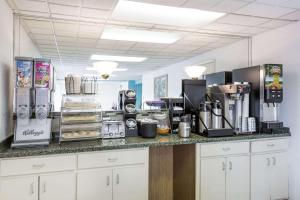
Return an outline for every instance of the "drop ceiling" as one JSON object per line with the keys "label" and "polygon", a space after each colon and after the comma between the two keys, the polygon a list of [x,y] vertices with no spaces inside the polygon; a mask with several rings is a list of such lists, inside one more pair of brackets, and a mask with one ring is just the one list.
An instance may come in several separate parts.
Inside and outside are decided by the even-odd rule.
{"label": "drop ceiling", "polygon": [[[112,14],[119,0],[7,0],[16,15],[20,17],[21,23],[41,53],[43,57],[51,58],[56,67],[58,76],[62,77],[69,73],[91,73],[85,69],[93,64],[90,59],[91,54],[148,57],[146,61],[139,63],[120,62],[120,67],[128,68],[128,71],[113,73],[117,76],[111,78],[119,80],[136,79],[144,73],[185,60],[205,52],[269,30],[289,24],[300,19],[300,0],[294,0],[135,0],[141,2],[169,6],[198,9],[226,13],[226,15],[203,27],[186,27],[118,20],[112,18]],[[176,33],[182,35],[181,39],[172,44],[161,44],[127,41],[105,40],[100,38],[105,26],[112,26],[118,28],[130,28],[155,31]]]}

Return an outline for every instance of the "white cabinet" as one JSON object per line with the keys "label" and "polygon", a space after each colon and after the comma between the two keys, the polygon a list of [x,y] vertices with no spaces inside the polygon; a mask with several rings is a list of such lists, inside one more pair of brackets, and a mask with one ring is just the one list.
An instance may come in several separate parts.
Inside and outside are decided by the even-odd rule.
{"label": "white cabinet", "polygon": [[228,157],[227,160],[226,182],[227,190],[227,195],[226,199],[229,200],[249,200],[250,198],[250,160],[249,156],[239,156],[235,157]]}
{"label": "white cabinet", "polygon": [[76,178],[74,173],[61,173],[59,174],[53,174],[37,176],[31,176],[9,177],[1,178],[0,185],[0,199],[7,200],[54,200],[52,199],[59,200],[76,200],[75,191]]}
{"label": "white cabinet", "polygon": [[113,172],[114,179],[113,192],[113,200],[144,200],[148,199],[148,174],[146,170],[145,171],[145,166],[141,165],[142,166],[127,167],[114,169]]}
{"label": "white cabinet", "polygon": [[95,169],[97,170],[79,171],[77,177],[77,200],[99,200],[99,197],[101,197],[101,200],[111,200],[112,198],[112,170],[110,169]]}
{"label": "white cabinet", "polygon": [[201,200],[225,200],[226,195],[226,189],[225,168],[225,162],[226,162],[225,158],[213,158],[211,159],[205,159],[201,161]]}
{"label": "white cabinet", "polygon": [[261,200],[268,200],[287,199],[289,198],[288,189],[288,169],[287,152],[278,152],[280,153],[275,153],[261,154],[253,155],[251,159],[251,186],[252,190],[251,195],[251,199],[254,200],[260,199]]}
{"label": "white cabinet", "polygon": [[39,190],[40,196],[39,200],[75,200],[76,198],[76,178],[75,173],[69,173],[51,174],[45,175],[41,175],[39,181]]}
{"label": "white cabinet", "polygon": [[148,158],[149,156],[148,149],[136,149],[134,150],[112,151],[97,153],[79,155],[78,165],[77,186],[77,200],[120,200],[148,200]]}
{"label": "white cabinet", "polygon": [[0,178],[0,199],[3,200],[38,200],[38,177],[34,176],[23,176],[25,177],[9,178]]}
{"label": "white cabinet", "polygon": [[[197,153],[196,162],[196,170],[200,171],[196,180],[199,184],[195,184],[197,188],[200,183],[200,189],[196,188],[196,196],[198,200],[250,200],[250,169],[249,142],[243,142],[233,143],[223,143],[204,145],[197,145],[196,149]],[[197,181],[198,178],[201,181]]]}

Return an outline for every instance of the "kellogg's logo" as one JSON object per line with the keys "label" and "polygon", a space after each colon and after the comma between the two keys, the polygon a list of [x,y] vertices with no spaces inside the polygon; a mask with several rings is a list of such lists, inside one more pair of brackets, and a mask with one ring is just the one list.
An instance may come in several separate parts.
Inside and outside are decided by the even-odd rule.
{"label": "kellogg's logo", "polygon": [[39,131],[34,131],[34,129],[30,129],[32,130],[28,129],[22,132],[24,133],[21,133],[25,136],[30,136],[28,135],[37,136],[44,134],[44,131],[43,130]]}

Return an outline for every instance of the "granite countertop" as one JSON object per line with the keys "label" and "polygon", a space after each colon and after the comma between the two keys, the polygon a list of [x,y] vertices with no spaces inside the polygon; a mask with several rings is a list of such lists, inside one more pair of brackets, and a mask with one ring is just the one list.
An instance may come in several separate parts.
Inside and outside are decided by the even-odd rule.
{"label": "granite countertop", "polygon": [[219,142],[228,141],[247,140],[268,138],[285,137],[290,136],[290,133],[283,133],[281,134],[262,134],[244,135],[240,135],[229,137],[225,137],[209,138],[205,137],[195,134],[191,134],[191,138],[181,138],[176,134],[171,135],[167,136],[158,136],[155,138],[129,137],[122,139],[113,139],[95,140],[76,142],[66,142],[61,144],[55,143],[50,144],[48,147],[38,147],[27,149],[11,149],[9,143],[3,144],[5,143],[0,144],[0,158],[9,158],[18,157],[35,156],[55,154],[62,154],[71,153],[86,152],[107,150],[118,149],[139,148],[143,147],[156,146],[171,145],[194,144],[198,143]]}

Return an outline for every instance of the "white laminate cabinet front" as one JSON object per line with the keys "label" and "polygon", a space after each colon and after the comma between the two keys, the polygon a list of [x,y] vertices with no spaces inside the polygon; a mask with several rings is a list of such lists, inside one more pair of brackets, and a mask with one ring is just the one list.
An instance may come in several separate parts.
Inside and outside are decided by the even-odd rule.
{"label": "white laminate cabinet front", "polygon": [[250,198],[250,157],[248,156],[238,156],[234,157],[228,157],[227,160],[226,181],[226,190],[227,200],[249,200]]}
{"label": "white laminate cabinet front", "polygon": [[22,176],[20,177],[19,177],[0,178],[0,199],[3,200],[37,200],[39,199],[38,188],[38,177],[36,176]]}
{"label": "white laminate cabinet front", "polygon": [[112,200],[113,198],[113,189],[112,184],[113,186],[112,177],[112,169],[93,169],[95,170],[79,171],[78,170],[77,181],[77,200]]}
{"label": "white laminate cabinet front", "polygon": [[269,172],[271,168],[271,160],[269,155],[265,155],[253,155],[251,158],[251,200],[270,200],[270,195]]}
{"label": "white laminate cabinet front", "polygon": [[102,167],[108,167],[124,165],[140,164],[144,164],[146,161],[148,151],[145,150],[147,149],[133,149],[129,150],[122,151],[118,150],[107,151],[103,152],[91,153],[82,154],[78,155],[78,168],[80,169],[84,169]]}
{"label": "white laminate cabinet front", "polygon": [[39,190],[40,196],[39,200],[76,200],[76,174],[72,172],[68,172],[70,173],[49,174],[40,176],[39,186]]}
{"label": "white laminate cabinet front", "polygon": [[284,199],[288,199],[289,195],[288,190],[288,156],[286,152],[281,152],[283,153],[275,153],[270,156],[271,160],[271,164],[270,179],[270,192],[271,200]]}
{"label": "white laminate cabinet front", "polygon": [[201,178],[200,191],[201,200],[226,200],[226,182],[225,178],[226,174],[226,159],[224,158],[212,158],[208,159],[205,159],[201,160],[201,169],[200,174]]}
{"label": "white laminate cabinet front", "polygon": [[147,200],[148,198],[148,171],[146,167],[145,169],[145,165],[138,165],[136,166],[119,168],[113,169],[113,178],[114,176],[113,184],[113,200]]}
{"label": "white laminate cabinet front", "polygon": [[201,147],[201,157],[208,157],[221,156],[237,154],[248,154],[250,151],[250,143],[247,141],[244,141],[240,142],[226,142],[222,143],[206,144],[202,144]]}
{"label": "white laminate cabinet front", "polygon": [[74,170],[76,167],[76,156],[72,155],[68,155],[70,156],[56,156],[34,157],[25,158],[13,159],[9,159],[1,160],[0,163],[0,175],[3,176],[24,175],[27,174],[32,174],[50,172],[56,172],[61,171]]}

